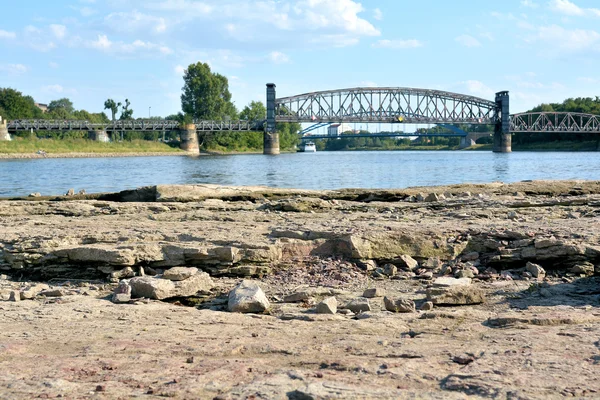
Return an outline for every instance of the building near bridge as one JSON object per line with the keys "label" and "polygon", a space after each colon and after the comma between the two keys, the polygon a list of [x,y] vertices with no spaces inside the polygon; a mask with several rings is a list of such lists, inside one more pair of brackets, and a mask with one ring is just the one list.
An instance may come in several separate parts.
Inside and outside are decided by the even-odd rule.
{"label": "building near bridge", "polygon": [[348,131],[352,131],[352,127],[348,124],[344,123],[338,124],[333,124],[328,127],[328,136],[339,136],[343,133]]}
{"label": "building near bridge", "polygon": [[39,103],[35,103],[35,106],[41,110],[42,112],[46,113],[48,110],[48,106],[47,104]]}

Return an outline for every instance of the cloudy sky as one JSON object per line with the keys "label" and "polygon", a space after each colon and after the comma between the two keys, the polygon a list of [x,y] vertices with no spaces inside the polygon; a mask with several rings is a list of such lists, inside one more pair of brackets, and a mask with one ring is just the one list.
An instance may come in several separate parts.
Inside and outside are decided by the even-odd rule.
{"label": "cloudy sky", "polygon": [[63,97],[71,97],[76,107],[98,112],[107,98],[130,99],[137,118],[147,116],[150,106],[152,115],[166,115],[179,111],[183,69],[196,61],[208,62],[214,70],[228,77],[234,101],[240,109],[252,100],[264,100],[265,83],[276,82],[278,98],[313,91],[362,86],[398,86],[440,89],[492,99],[497,91],[510,90],[512,112],[524,111],[543,102],[559,102],[568,97],[600,95],[600,4],[595,0],[507,0],[499,2],[463,0],[153,0],[64,0],[42,1],[4,1],[0,26],[0,87],[12,87],[32,96],[40,103]]}

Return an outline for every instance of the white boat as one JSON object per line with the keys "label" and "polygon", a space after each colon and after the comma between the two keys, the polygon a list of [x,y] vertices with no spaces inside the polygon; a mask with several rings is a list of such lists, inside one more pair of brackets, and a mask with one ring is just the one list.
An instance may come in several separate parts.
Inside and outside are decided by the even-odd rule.
{"label": "white boat", "polygon": [[316,146],[314,142],[305,142],[300,145],[300,147],[299,151],[302,152],[316,152]]}

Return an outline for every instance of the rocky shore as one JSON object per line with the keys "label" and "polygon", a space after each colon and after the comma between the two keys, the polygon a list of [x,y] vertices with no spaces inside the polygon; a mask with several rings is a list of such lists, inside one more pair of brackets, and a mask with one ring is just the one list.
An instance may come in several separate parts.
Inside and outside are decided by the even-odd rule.
{"label": "rocky shore", "polygon": [[126,152],[96,153],[88,152],[80,153],[82,152],[62,153],[47,153],[43,154],[33,153],[0,153],[0,159],[33,159],[56,158],[88,158],[111,157],[140,157],[163,156],[180,156],[189,155],[188,153],[181,151],[175,151],[171,152]]}
{"label": "rocky shore", "polygon": [[600,181],[536,181],[511,184],[461,185],[393,190],[351,190],[321,191],[204,185],[147,187],[119,193],[0,201],[0,364],[0,398],[79,398],[99,396],[118,398],[302,399],[489,398],[525,399],[600,396],[600,285]]}

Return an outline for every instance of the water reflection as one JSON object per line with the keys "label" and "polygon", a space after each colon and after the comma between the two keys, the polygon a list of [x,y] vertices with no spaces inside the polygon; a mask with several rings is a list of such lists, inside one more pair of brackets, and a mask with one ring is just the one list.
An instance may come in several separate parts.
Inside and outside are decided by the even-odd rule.
{"label": "water reflection", "polygon": [[0,197],[21,196],[34,192],[50,195],[65,193],[69,188],[84,189],[89,193],[115,191],[156,184],[196,184],[207,183],[227,185],[260,185],[309,189],[364,188],[394,188],[474,182],[488,182],[497,181],[510,182],[531,179],[600,179],[600,152],[574,153],[533,153],[521,152],[506,154],[486,152],[451,152],[437,151],[425,152],[411,151],[401,152],[383,151],[379,152],[328,152],[283,154],[279,156],[247,155],[223,156],[56,159],[24,160],[0,160]]}

